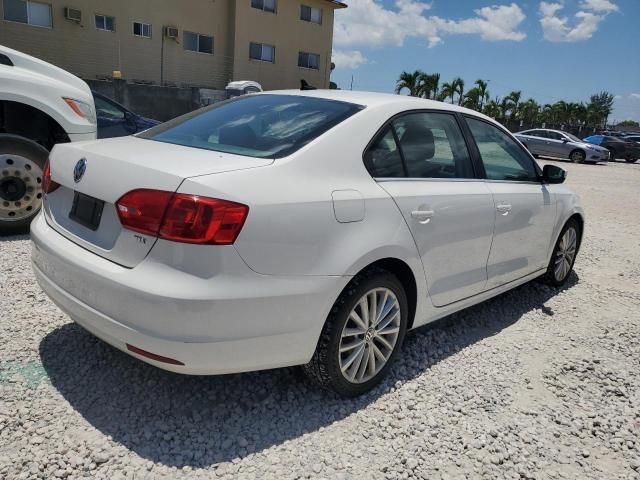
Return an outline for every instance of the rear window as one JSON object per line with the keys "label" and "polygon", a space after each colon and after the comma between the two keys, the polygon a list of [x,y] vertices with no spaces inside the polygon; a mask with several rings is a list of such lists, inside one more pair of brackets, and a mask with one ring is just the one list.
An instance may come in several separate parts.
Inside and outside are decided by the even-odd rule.
{"label": "rear window", "polygon": [[289,155],[362,109],[362,106],[344,102],[293,95],[277,95],[265,94],[245,96],[219,103],[186,115],[146,131],[138,136],[146,139],[191,147],[260,158],[279,158]]}

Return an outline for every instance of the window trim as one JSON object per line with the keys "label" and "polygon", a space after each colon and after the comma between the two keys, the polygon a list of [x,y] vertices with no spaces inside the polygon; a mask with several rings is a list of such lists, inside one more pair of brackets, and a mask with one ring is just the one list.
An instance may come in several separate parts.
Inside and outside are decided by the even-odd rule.
{"label": "window trim", "polygon": [[94,13],[94,26],[95,24],[96,17],[104,17],[105,19],[105,26],[106,24],[106,18],[112,18],[113,20],[113,26],[114,26],[113,30],[111,30],[104,28],[98,28],[96,25],[96,30],[100,31],[104,31],[108,32],[115,33],[116,29],[116,20],[115,16],[98,13]]}
{"label": "window trim", "polygon": [[[152,25],[151,23],[147,23],[143,21],[138,21],[134,20],[133,22],[132,20],[132,34],[134,37],[148,39],[152,39],[153,37],[153,30]],[[144,25],[145,25],[149,26],[150,32],[150,36],[140,35],[138,35],[134,33],[135,25],[136,23],[140,24],[144,27]],[[144,28],[143,29],[142,27],[142,32],[144,32]]]}
{"label": "window trim", "polygon": [[[375,133],[367,144],[362,153],[361,158],[366,171],[373,180],[377,182],[398,181],[435,181],[439,182],[462,181],[472,181],[485,180],[485,175],[484,168],[479,171],[475,156],[480,153],[473,151],[468,135],[466,122],[460,113],[443,109],[432,109],[416,109],[406,110],[395,114],[384,122],[380,128]],[[393,123],[397,119],[404,116],[418,113],[432,113],[447,114],[453,116],[456,123],[464,140],[472,167],[473,174],[473,178],[438,178],[416,177],[374,177],[369,171],[366,159],[366,153],[385,133],[387,127],[389,126],[392,132],[399,151],[405,173],[407,175],[407,171],[403,153]],[[474,141],[473,146],[477,148]]]}
{"label": "window trim", "polygon": [[[202,34],[194,32],[187,30],[183,30],[183,50],[186,52],[208,55],[213,56],[215,52],[215,37],[212,35]],[[200,37],[207,37],[211,39],[211,45],[212,47],[211,52],[204,52],[199,50],[200,44]],[[191,34],[196,36],[196,46],[197,50],[186,49],[186,42],[184,38],[184,34]]]}
{"label": "window trim", "polygon": [[[12,20],[6,19],[3,3],[3,21],[19,25],[26,25],[31,27],[47,29],[53,29],[54,25],[53,11],[53,7],[52,3],[44,1],[30,0],[23,0],[27,8],[27,22],[23,22]],[[48,26],[33,24],[29,22],[29,3],[35,3],[45,5],[47,5],[49,8],[50,25]]]}
{"label": "window trim", "polygon": [[[474,151],[474,155],[477,161],[479,170],[483,179],[488,182],[497,183],[506,183],[513,184],[517,183],[528,184],[545,184],[542,175],[542,170],[535,160],[531,153],[515,138],[513,134],[500,124],[491,122],[481,117],[464,113],[466,114],[459,114],[464,122],[465,129],[465,133],[468,137]],[[538,181],[528,180],[504,180],[488,179],[486,173],[480,152],[467,120],[471,119],[485,123],[496,128],[501,131],[514,141],[516,145],[529,159],[537,175]]]}
{"label": "window trim", "polygon": [[274,0],[275,7],[273,11],[269,10],[265,10],[264,7],[264,0],[262,0],[263,6],[262,8],[260,8],[253,6],[253,4],[252,0],[250,0],[250,8],[261,11],[264,13],[267,13],[277,15],[278,11],[278,0]]}
{"label": "window trim", "polygon": [[[315,71],[320,71],[321,57],[321,55],[316,53],[309,52],[303,51],[299,51],[298,54],[298,68]],[[315,68],[307,66],[303,66],[299,64],[300,54],[302,54],[307,55],[307,59],[312,55],[317,56],[318,58],[318,68]],[[309,62],[307,61],[307,65],[309,65]]]}
{"label": "window trim", "polygon": [[[270,44],[259,42],[250,41],[249,44],[249,59],[250,61],[254,61],[268,63],[274,65],[276,64],[276,46]],[[259,45],[262,47],[267,46],[272,47],[273,51],[273,61],[267,60],[265,60],[261,58],[259,59],[251,57],[251,45]],[[262,55],[262,49],[261,51],[261,57]]]}
{"label": "window trim", "polygon": [[[319,7],[314,7],[303,3],[301,4],[300,5],[300,16],[299,20],[305,22],[321,26],[323,25],[324,17],[324,9],[323,9]],[[315,9],[320,11],[320,22],[315,22],[312,20],[310,15],[310,20],[305,20],[307,19],[302,18],[303,12],[303,8],[306,8],[304,7],[311,9],[311,10]]]}

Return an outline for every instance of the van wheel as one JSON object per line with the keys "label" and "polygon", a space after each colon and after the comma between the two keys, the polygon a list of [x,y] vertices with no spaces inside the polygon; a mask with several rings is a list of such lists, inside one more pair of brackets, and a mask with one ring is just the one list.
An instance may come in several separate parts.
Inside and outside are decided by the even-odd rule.
{"label": "van wheel", "polygon": [[28,232],[29,225],[42,206],[42,178],[44,166],[49,153],[44,147],[28,139],[16,135],[0,134],[0,235],[8,235]]}
{"label": "van wheel", "polygon": [[552,286],[559,287],[565,284],[573,268],[580,244],[580,226],[575,219],[570,219],[565,225],[559,236],[551,257],[545,277],[545,280]]}
{"label": "van wheel", "polygon": [[315,352],[310,362],[302,368],[310,379],[324,388],[346,397],[357,396],[371,389],[383,379],[401,347],[406,333],[408,313],[408,304],[405,292],[400,281],[392,274],[382,269],[373,269],[356,276],[345,289],[335,303],[324,326]]}

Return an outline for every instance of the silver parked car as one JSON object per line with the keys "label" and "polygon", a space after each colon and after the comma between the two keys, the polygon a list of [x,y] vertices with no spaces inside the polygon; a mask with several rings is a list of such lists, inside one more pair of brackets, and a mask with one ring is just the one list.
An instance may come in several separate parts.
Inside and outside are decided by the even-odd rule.
{"label": "silver parked car", "polygon": [[546,129],[534,129],[516,133],[515,135],[534,156],[544,156],[568,159],[576,163],[608,161],[610,156],[609,150],[605,148],[585,142],[572,134],[558,130]]}

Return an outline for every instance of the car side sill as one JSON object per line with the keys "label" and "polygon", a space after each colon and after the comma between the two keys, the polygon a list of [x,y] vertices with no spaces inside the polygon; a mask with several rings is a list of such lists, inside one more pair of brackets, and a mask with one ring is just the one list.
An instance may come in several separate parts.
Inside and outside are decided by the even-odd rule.
{"label": "car side sill", "polygon": [[500,286],[491,289],[448,305],[441,307],[434,307],[430,308],[428,318],[422,321],[416,320],[412,328],[416,328],[440,319],[456,312],[487,300],[532,280],[542,275],[546,272],[546,268],[542,268],[527,275]]}

